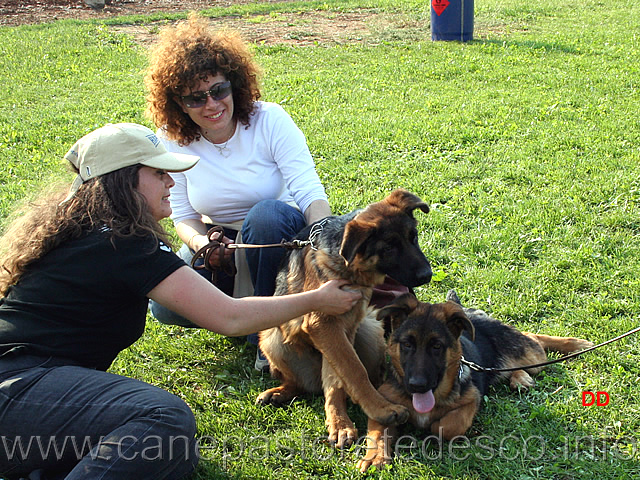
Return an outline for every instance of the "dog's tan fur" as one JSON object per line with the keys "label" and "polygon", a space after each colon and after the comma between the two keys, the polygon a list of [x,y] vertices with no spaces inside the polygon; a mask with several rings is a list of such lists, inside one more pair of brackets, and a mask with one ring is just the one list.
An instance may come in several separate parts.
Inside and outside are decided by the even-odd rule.
{"label": "dog's tan fur", "polygon": [[[454,301],[437,304],[420,303],[413,297],[406,295],[378,312],[378,318],[389,320],[394,328],[387,350],[391,360],[391,375],[379,389],[380,393],[391,402],[404,406],[410,411],[410,422],[418,428],[427,429],[434,435],[449,440],[465,434],[472,424],[488,384],[508,380],[512,389],[533,387],[534,381],[531,376],[540,371],[542,367],[492,374],[472,374],[467,367],[461,369],[460,362],[462,356],[474,355],[473,361],[494,361],[494,368],[511,368],[542,363],[547,360],[545,349],[566,354],[592,346],[589,341],[571,337],[557,337],[520,332],[493,319],[481,310],[464,308]],[[379,468],[390,462],[397,431],[395,426],[369,418],[366,455],[358,463],[358,467],[363,473],[372,465]],[[427,390],[433,391],[434,404],[432,409],[426,413],[417,412],[412,401],[413,392],[423,393]],[[402,344],[415,343],[415,349],[402,352]],[[445,354],[434,353],[432,346],[437,342]],[[460,339],[463,330],[469,332],[469,338]],[[425,379],[419,388],[416,379]],[[478,332],[484,338],[478,343]],[[476,342],[471,341],[476,334]]]}
{"label": "dog's tan fur", "polygon": [[[382,326],[374,319],[364,320],[374,286],[383,283],[386,275],[400,274],[407,278],[396,278],[411,287],[429,281],[431,272],[428,262],[418,247],[413,210],[420,209],[427,212],[429,207],[416,196],[403,190],[397,190],[383,200],[370,205],[364,210],[340,217],[329,217],[320,235],[315,238],[317,250],[310,247],[290,253],[287,264],[279,274],[276,294],[280,295],[310,290],[331,279],[347,279],[351,287],[362,292],[362,300],[350,311],[340,316],[329,316],[316,311],[260,333],[260,347],[269,361],[272,374],[281,381],[281,385],[263,392],[256,401],[263,404],[284,405],[303,392],[324,393],[326,420],[330,441],[340,447],[350,445],[357,437],[357,432],[347,413],[347,395],[370,416],[386,424],[403,423],[408,417],[407,408],[386,400],[374,387],[380,384],[385,349]],[[389,249],[389,258],[381,254]],[[301,236],[308,238],[308,231]]]}

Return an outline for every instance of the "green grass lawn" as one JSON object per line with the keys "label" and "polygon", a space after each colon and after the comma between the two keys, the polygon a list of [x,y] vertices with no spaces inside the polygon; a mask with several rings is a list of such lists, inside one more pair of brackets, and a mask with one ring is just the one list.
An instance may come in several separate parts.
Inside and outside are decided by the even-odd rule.
{"label": "green grass lawn", "polygon": [[[372,31],[366,42],[305,46],[255,45],[256,56],[265,70],[264,99],[281,103],[305,133],[335,213],[344,213],[380,199],[397,186],[414,191],[433,207],[429,214],[418,213],[421,246],[434,266],[434,281],[416,291],[422,301],[443,301],[447,290],[454,287],[466,305],[482,309],[522,330],[584,337],[598,343],[638,326],[640,314],[640,31],[640,4],[635,0],[577,0],[563,3],[516,0],[476,1],[475,40],[466,44],[430,41],[428,2],[411,0],[335,1],[264,3],[208,10],[208,15],[272,15],[321,9],[339,14],[364,8],[398,20],[390,27]],[[467,438],[451,444],[423,441],[427,434],[408,427],[394,467],[375,475],[383,479],[443,478],[468,479],[631,479],[640,477],[639,341],[636,335],[570,362],[553,365],[538,376],[534,391],[514,393],[502,385],[492,389]],[[62,22],[0,29],[0,220],[7,221],[15,205],[56,181],[71,182],[61,157],[78,137],[107,122],[133,121],[146,124],[142,72],[146,62],[144,49],[131,37],[111,30],[112,25],[150,20],[140,17],[99,22]],[[253,370],[254,349],[240,341],[202,331],[163,326],[151,320],[142,339],[118,358],[111,371],[154,383],[184,398],[197,415],[203,458],[194,479],[255,479],[357,478],[358,447],[339,452],[326,445],[322,397],[307,396],[282,409],[255,406],[256,395],[276,382]],[[611,403],[603,407],[582,407],[582,391],[608,391]],[[356,405],[349,412],[364,436],[367,420]]]}

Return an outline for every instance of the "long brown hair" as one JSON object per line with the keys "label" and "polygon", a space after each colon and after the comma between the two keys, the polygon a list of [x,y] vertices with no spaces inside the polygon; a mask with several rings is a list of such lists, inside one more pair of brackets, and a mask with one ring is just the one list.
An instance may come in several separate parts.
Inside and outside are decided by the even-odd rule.
{"label": "long brown hair", "polygon": [[195,87],[198,82],[216,74],[222,74],[231,82],[234,107],[234,118],[246,126],[250,126],[250,117],[255,107],[255,102],[260,98],[259,79],[260,69],[246,43],[238,33],[229,30],[213,31],[208,21],[192,13],[187,21],[180,22],[175,26],[165,27],[160,31],[159,42],[151,49],[149,65],[144,80],[148,90],[147,103],[147,114],[154,122],[156,126],[164,128],[169,138],[184,146],[189,144],[201,137],[200,127],[183,110],[176,98]]}
{"label": "long brown hair", "polygon": [[53,194],[38,202],[33,202],[25,213],[12,222],[0,240],[0,251],[4,259],[0,271],[0,296],[4,296],[11,285],[16,284],[29,266],[45,255],[65,242],[78,238],[90,231],[106,227],[111,232],[112,242],[114,237],[151,236],[170,245],[169,236],[160,224],[154,219],[149,210],[144,196],[137,191],[139,165],[134,165],[111,172],[83,183],[73,197],[66,202],[62,202],[66,195],[66,191]]}

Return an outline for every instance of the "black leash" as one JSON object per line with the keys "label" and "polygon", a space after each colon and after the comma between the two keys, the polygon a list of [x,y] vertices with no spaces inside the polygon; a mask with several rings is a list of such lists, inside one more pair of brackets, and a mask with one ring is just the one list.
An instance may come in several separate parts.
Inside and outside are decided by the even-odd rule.
{"label": "black leash", "polygon": [[536,364],[507,368],[501,368],[485,367],[478,365],[475,363],[467,360],[462,357],[461,359],[461,363],[467,366],[472,370],[478,372],[505,372],[542,367],[571,359],[606,345],[617,341],[640,331],[640,326],[619,336],[599,344],[575,353],[567,355],[563,357],[545,362]]}

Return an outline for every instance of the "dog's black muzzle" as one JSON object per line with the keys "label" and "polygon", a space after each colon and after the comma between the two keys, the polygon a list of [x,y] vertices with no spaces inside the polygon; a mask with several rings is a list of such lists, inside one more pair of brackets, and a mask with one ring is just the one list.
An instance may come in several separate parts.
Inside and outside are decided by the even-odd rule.
{"label": "dog's black muzzle", "polygon": [[406,265],[401,269],[390,275],[393,279],[405,286],[411,288],[420,286],[430,282],[432,277],[432,270],[428,261],[425,261],[425,264],[414,270],[410,265]]}

